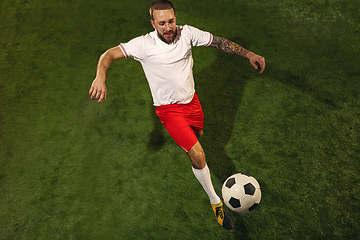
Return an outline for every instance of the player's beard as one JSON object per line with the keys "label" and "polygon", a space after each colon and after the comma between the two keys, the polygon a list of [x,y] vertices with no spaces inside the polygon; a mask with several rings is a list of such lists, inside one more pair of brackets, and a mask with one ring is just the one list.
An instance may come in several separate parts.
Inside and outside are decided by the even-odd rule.
{"label": "player's beard", "polygon": [[[171,43],[174,41],[177,35],[177,29],[175,29],[175,32],[171,31],[170,31],[172,34],[170,38],[165,38],[165,36],[163,35],[167,34],[165,32],[162,36],[158,31],[158,35],[160,39],[166,43],[170,44]],[[169,33],[168,31],[167,33]]]}

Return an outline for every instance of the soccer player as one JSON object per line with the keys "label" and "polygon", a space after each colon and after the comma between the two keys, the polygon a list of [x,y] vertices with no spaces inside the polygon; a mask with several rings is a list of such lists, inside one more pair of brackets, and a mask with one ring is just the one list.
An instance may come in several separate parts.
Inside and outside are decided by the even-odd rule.
{"label": "soccer player", "polygon": [[203,46],[216,48],[228,53],[239,55],[248,58],[255,69],[260,68],[260,74],[265,70],[265,62],[264,58],[247,50],[235,43],[224,38],[214,36],[210,33],[188,25],[176,26],[176,19],[175,10],[171,2],[167,0],[153,0],[150,9],[151,21],[154,31],[121,44],[108,50],[101,55],[97,67],[97,73],[88,94],[99,102],[106,100],[107,89],[105,83],[107,70],[113,61],[124,58],[133,58],[141,63],[150,87],[156,113],[172,138],[188,155],[192,164],[192,171],[208,195],[212,207],[219,224],[228,229],[233,229],[233,222],[224,209],[222,201],[213,188],[209,169],[206,163],[204,151],[198,139],[203,133],[203,112],[197,95],[194,90],[192,47],[197,46]]}

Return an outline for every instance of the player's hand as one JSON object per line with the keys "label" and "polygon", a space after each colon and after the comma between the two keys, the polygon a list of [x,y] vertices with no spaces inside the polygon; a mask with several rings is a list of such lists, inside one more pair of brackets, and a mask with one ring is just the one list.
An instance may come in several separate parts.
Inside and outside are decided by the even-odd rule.
{"label": "player's hand", "polygon": [[92,100],[96,99],[99,103],[103,100],[106,100],[106,95],[107,91],[105,83],[105,79],[100,78],[102,77],[97,76],[92,83],[91,87],[89,91],[89,95],[90,95]]}
{"label": "player's hand", "polygon": [[249,60],[252,65],[255,69],[261,69],[260,72],[261,74],[265,69],[265,58],[254,53],[250,52],[248,52],[246,56]]}

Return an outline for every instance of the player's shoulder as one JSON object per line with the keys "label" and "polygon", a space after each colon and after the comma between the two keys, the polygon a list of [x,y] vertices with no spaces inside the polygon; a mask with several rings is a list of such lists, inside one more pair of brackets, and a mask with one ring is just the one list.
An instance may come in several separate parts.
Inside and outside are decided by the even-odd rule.
{"label": "player's shoulder", "polygon": [[181,26],[181,29],[184,34],[191,34],[191,32],[192,32],[194,27],[193,27],[189,25],[185,25]]}
{"label": "player's shoulder", "polygon": [[126,43],[124,45],[136,51],[142,51],[150,46],[157,44],[155,42],[155,41],[154,37],[152,33],[147,33],[147,34],[136,37],[132,39]]}
{"label": "player's shoulder", "polygon": [[148,45],[150,44],[151,45],[155,44],[156,40],[156,32],[154,31],[149,33],[148,33],[144,35],[139,36],[133,39],[133,40],[143,44]]}
{"label": "player's shoulder", "polygon": [[191,38],[197,37],[205,33],[206,32],[196,27],[189,25],[185,25],[181,28],[183,29],[183,34]]}
{"label": "player's shoulder", "polygon": [[181,32],[181,35],[187,38],[191,38],[193,36],[194,32],[198,31],[198,29],[190,25],[185,25],[181,26],[178,26],[178,32]]}

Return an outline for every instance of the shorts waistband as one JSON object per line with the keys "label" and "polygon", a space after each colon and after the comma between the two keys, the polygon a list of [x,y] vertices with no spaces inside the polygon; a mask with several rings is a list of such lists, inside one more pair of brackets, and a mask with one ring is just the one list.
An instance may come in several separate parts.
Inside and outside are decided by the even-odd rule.
{"label": "shorts waistband", "polygon": [[176,104],[178,103],[173,104],[169,104],[165,105],[157,106],[156,107],[157,110],[161,110],[170,108],[175,107],[187,106],[191,105],[194,101],[198,101],[198,97],[196,93],[197,92],[195,92],[193,97],[191,101],[189,103],[185,104]]}

